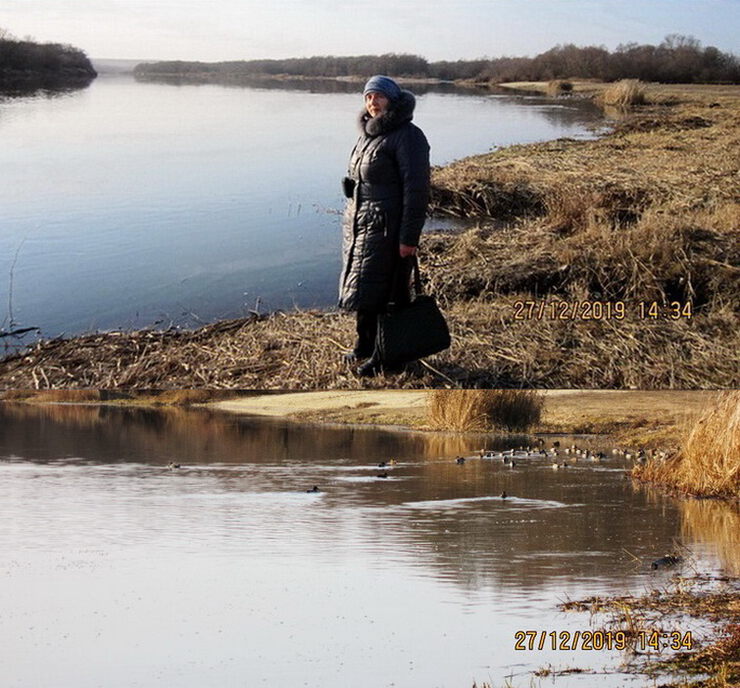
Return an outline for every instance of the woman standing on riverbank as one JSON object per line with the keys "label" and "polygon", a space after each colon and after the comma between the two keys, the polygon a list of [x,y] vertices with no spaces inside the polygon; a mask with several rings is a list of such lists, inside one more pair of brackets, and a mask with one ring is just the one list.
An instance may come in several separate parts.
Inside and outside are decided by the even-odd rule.
{"label": "woman standing on riverbank", "polygon": [[380,372],[382,363],[375,349],[378,315],[390,302],[401,303],[408,300],[411,257],[415,255],[426,214],[429,197],[429,145],[423,132],[411,122],[415,105],[415,97],[387,76],[375,75],[367,83],[363,91],[365,107],[359,117],[360,136],[351,154],[348,173],[343,185],[348,200],[343,225],[343,266],[340,281],[339,307],[357,312],[357,340],[353,350],[344,355],[349,362],[367,359],[356,371],[362,376],[373,376]]}

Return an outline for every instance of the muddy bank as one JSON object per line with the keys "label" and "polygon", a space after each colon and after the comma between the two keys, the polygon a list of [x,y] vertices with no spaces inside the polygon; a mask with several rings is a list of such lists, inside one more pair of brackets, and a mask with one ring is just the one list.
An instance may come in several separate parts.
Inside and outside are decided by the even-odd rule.
{"label": "muddy bank", "polygon": [[648,106],[624,117],[611,133],[596,141],[563,140],[504,149],[465,159],[433,171],[433,207],[436,212],[474,219],[474,226],[461,234],[429,234],[422,240],[421,264],[448,317],[454,341],[449,350],[396,374],[360,381],[340,357],[353,344],[353,317],[335,312],[293,311],[215,323],[194,331],[175,330],[101,333],[41,342],[0,362],[0,388],[213,388],[295,389],[419,388],[452,386],[652,389],[737,387],[740,383],[740,206],[737,193],[737,160],[740,156],[740,89],[736,87],[686,87],[680,103]]}

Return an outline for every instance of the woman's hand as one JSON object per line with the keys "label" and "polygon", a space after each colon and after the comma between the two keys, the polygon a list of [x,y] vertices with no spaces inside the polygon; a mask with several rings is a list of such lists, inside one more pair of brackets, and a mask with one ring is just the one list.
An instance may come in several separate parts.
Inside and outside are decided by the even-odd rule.
{"label": "woman's hand", "polygon": [[400,258],[404,258],[415,255],[417,248],[416,246],[409,246],[404,244],[400,244],[400,250],[399,248]]}

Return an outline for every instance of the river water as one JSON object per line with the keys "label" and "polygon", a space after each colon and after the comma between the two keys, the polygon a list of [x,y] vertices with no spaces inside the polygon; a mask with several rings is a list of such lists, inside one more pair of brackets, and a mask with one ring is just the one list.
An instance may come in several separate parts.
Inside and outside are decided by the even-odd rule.
{"label": "river water", "polygon": [[[68,93],[0,100],[0,330],[38,326],[45,337],[115,328],[193,326],[219,318],[244,316],[253,309],[334,306],[339,268],[341,180],[356,133],[355,119],[361,104],[358,84],[240,87],[136,82],[131,75],[101,75],[88,89]],[[472,94],[450,88],[419,88],[415,121],[425,130],[431,144],[434,165],[513,143],[590,135],[589,126],[600,119],[599,111],[587,103],[508,94]],[[445,227],[440,219],[428,224],[429,228]]]}
{"label": "river water", "polygon": [[[64,405],[44,408],[7,404],[0,407],[0,629],[3,686],[107,687],[174,686],[182,687],[284,685],[317,687],[469,688],[473,682],[528,687],[539,668],[600,670],[621,664],[618,652],[514,650],[516,631],[588,631],[589,615],[557,611],[559,601],[668,585],[669,572],[651,570],[649,562],[679,547],[700,570],[737,565],[737,542],[729,547],[711,524],[728,523],[709,502],[680,502],[635,488],[624,478],[625,459],[610,456],[600,463],[580,460],[566,469],[553,470],[551,458],[521,455],[513,468],[499,459],[454,459],[481,448],[518,447],[532,438],[462,437],[361,428],[311,426],[198,411],[157,411]],[[593,686],[593,673],[559,676],[555,686]],[[601,685],[635,685],[634,676],[617,673],[597,678]],[[559,438],[586,447],[589,438]]]}

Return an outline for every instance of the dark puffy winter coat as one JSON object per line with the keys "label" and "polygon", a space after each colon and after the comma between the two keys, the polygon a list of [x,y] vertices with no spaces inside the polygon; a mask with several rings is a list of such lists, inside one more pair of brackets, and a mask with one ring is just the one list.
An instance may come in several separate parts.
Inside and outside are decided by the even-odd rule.
{"label": "dark puffy winter coat", "polygon": [[349,310],[367,309],[379,310],[389,301],[395,272],[399,259],[399,244],[417,246],[425,218],[429,197],[429,145],[422,131],[411,122],[415,105],[414,95],[404,90],[399,98],[380,116],[371,119],[367,112],[361,113],[359,120],[361,134],[351,154],[348,176],[354,183],[353,194],[346,207],[343,224],[343,264],[339,288],[339,307]]}

